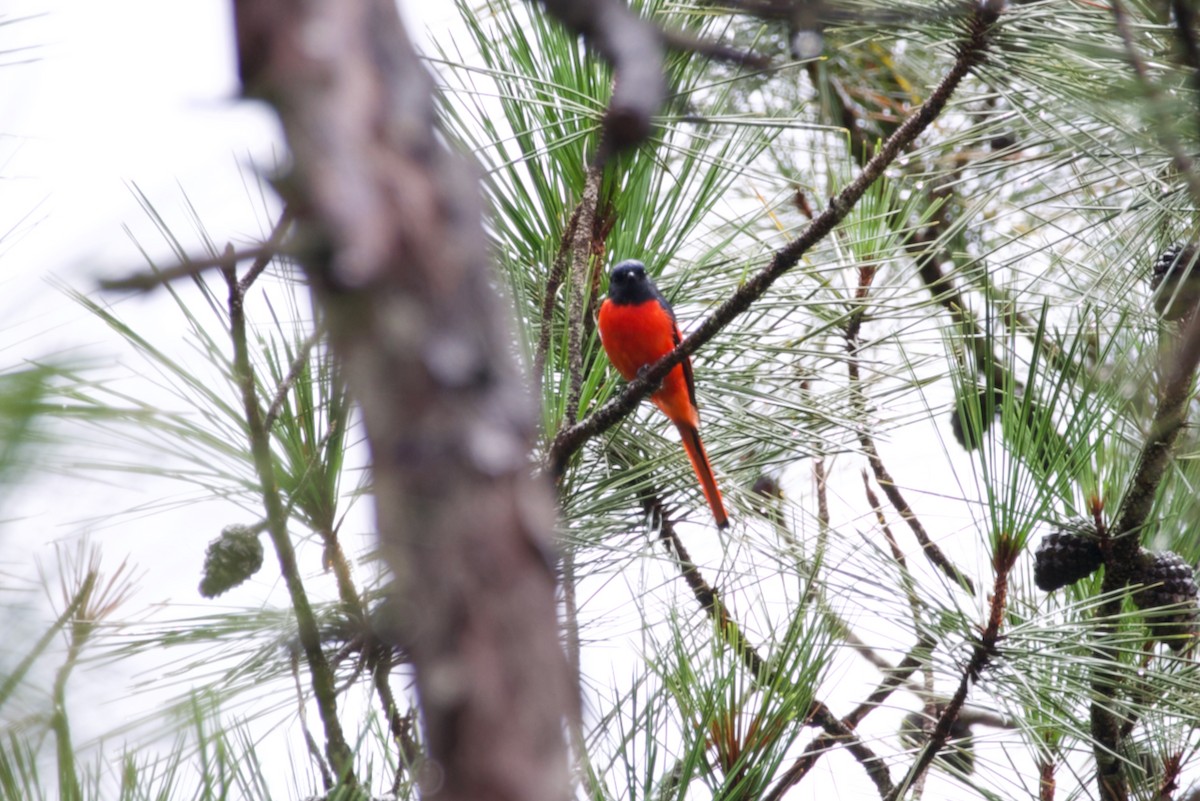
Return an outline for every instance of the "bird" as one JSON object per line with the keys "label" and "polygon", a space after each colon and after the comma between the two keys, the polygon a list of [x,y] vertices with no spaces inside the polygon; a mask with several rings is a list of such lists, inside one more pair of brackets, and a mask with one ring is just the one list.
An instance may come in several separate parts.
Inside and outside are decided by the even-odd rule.
{"label": "bird", "polygon": [[[682,338],[672,307],[650,279],[642,262],[633,259],[620,262],[610,272],[608,294],[597,312],[597,325],[602,345],[610,361],[627,381],[634,380],[639,374],[677,346]],[[727,528],[729,521],[707,454],[699,434],[699,419],[691,361],[686,357],[670,371],[650,397],[654,404],[675,424],[719,529]]]}

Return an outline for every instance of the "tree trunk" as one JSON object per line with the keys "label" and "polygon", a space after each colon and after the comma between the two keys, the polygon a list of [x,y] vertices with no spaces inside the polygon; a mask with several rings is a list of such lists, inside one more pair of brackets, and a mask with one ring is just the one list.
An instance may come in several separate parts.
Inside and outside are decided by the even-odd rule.
{"label": "tree trunk", "polygon": [[362,411],[373,458],[374,492],[382,550],[396,577],[396,621],[415,668],[429,761],[423,775],[425,795],[440,799],[565,799],[569,788],[563,723],[572,695],[558,636],[552,563],[553,504],[546,482],[532,477],[528,460],[534,431],[531,402],[516,370],[498,291],[491,280],[476,176],[465,160],[438,141],[430,83],[390,0],[297,1],[293,0],[235,0],[240,70],[246,93],[269,101],[278,111],[294,158],[291,172],[278,183],[299,224],[294,245],[324,310],[333,345],[345,367],[348,385]]}

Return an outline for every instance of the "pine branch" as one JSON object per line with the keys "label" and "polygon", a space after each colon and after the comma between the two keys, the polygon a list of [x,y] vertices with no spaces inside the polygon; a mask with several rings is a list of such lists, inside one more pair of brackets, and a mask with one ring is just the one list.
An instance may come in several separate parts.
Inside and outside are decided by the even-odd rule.
{"label": "pine branch", "polygon": [[409,715],[401,716],[390,683],[390,676],[393,665],[390,647],[381,642],[376,642],[370,650],[369,663],[372,673],[372,680],[379,703],[397,748],[397,768],[394,784],[398,783],[405,773],[416,766],[421,756],[420,748],[413,736],[413,718]]}
{"label": "pine branch", "polygon": [[752,276],[673,350],[628,384],[621,394],[604,404],[584,420],[559,432],[549,450],[545,461],[551,473],[560,477],[574,453],[589,439],[609,429],[625,417],[661,382],[674,366],[693,354],[766,293],[777,279],[796,265],[804,254],[833,230],[893,162],[942,112],[959,84],[985,57],[991,28],[999,19],[1004,4],[998,0],[987,0],[977,5],[969,18],[967,35],[959,44],[954,64],[926,102],[909,116],[885,142],[855,180],[829,201],[828,207],[814,219],[797,238],[777,252],[767,266]]}
{"label": "pine branch", "polygon": [[1054,764],[1048,760],[1039,760],[1039,801],[1054,801],[1056,785],[1054,774]]}
{"label": "pine branch", "polygon": [[308,724],[307,707],[307,701],[300,675],[300,652],[294,645],[289,650],[289,663],[294,686],[296,693],[296,706],[302,733],[306,748],[313,761],[317,766],[321,775],[322,785],[327,792],[334,787],[334,780],[322,751],[315,739]]}
{"label": "pine branch", "polygon": [[846,749],[862,766],[876,787],[881,797],[888,797],[895,789],[886,765],[849,725],[838,719],[826,705],[819,701],[814,701],[811,717],[823,730],[832,743],[842,744]]}
{"label": "pine branch", "polygon": [[671,29],[660,29],[659,34],[664,45],[670,49],[696,53],[714,61],[724,62],[761,70],[769,69],[771,63],[770,59],[764,56],[725,45],[720,42],[692,35],[683,31]]}
{"label": "pine branch", "polygon": [[[1133,576],[1143,533],[1157,493],[1171,459],[1175,442],[1186,420],[1192,385],[1200,359],[1200,314],[1194,313],[1186,321],[1173,349],[1166,352],[1160,370],[1163,377],[1154,418],[1109,536],[1105,541],[1105,572],[1101,593],[1112,595],[1096,612],[1100,624],[1095,632],[1097,657],[1105,662],[1116,663],[1120,657],[1116,648],[1105,644],[1116,634],[1121,606],[1119,591],[1126,587]],[[1091,704],[1091,725],[1101,801],[1125,801],[1130,795],[1120,754],[1122,721],[1111,711],[1118,692],[1108,669],[1102,664],[1093,669],[1091,685],[1099,700]]]}
{"label": "pine branch", "polygon": [[603,172],[599,165],[594,164],[587,169],[583,192],[578,205],[579,212],[572,240],[571,294],[568,318],[568,362],[570,374],[569,392],[565,412],[565,422],[572,425],[577,419],[578,408],[583,382],[583,344],[586,327],[588,299],[591,284],[589,268],[593,269],[593,234],[601,181]]}
{"label": "pine branch", "polygon": [[817,503],[817,521],[818,525],[817,554],[822,557],[826,552],[831,528],[827,489],[828,477],[824,453],[819,453],[813,461],[813,473]]}
{"label": "pine branch", "polygon": [[[928,534],[920,520],[910,507],[882,460],[871,436],[864,425],[859,432],[859,441],[875,476],[876,481],[900,516],[908,525],[921,546],[922,552],[928,560],[952,581],[965,589],[973,596],[976,592],[974,582],[954,564],[941,550]],[[849,363],[856,368],[856,359]]]}
{"label": "pine branch", "polygon": [[766,661],[746,638],[737,622],[732,618],[717,592],[706,580],[690,556],[674,528],[674,524],[658,496],[650,492],[642,500],[643,510],[658,525],[660,542],[673,554],[681,574],[703,611],[713,619],[726,642],[742,661],[744,666],[757,682],[768,686],[771,682]]}
{"label": "pine branch", "polygon": [[553,330],[553,317],[557,294],[566,275],[566,263],[582,209],[583,199],[574,208],[563,231],[557,252],[548,275],[542,304],[538,344],[535,353],[533,371],[536,393],[540,398],[546,360]]}
{"label": "pine branch", "polygon": [[325,753],[340,783],[357,784],[353,769],[353,754],[344,737],[337,714],[336,695],[333,675],[321,646],[321,637],[300,574],[287,526],[287,513],[278,489],[269,435],[259,403],[249,353],[244,306],[244,292],[233,262],[233,249],[230,245],[226,250],[227,263],[221,268],[229,290],[228,307],[234,354],[233,369],[241,393],[249,440],[268,522],[267,531],[275,549],[281,571],[296,617],[299,637],[309,668],[314,696],[325,731]]}
{"label": "pine branch", "polygon": [[260,254],[255,259],[240,281],[241,290],[243,294],[248,291],[274,258],[280,255],[284,240],[290,230],[294,217],[290,209],[285,206]]}
{"label": "pine branch", "polygon": [[860,342],[859,334],[866,307],[862,304],[867,298],[875,272],[875,267],[865,267],[860,270],[859,284],[856,290],[856,299],[859,303],[847,321],[844,333],[848,355],[846,362],[851,391],[851,402],[858,418],[858,439],[872,469],[877,483],[897,511],[913,532],[926,558],[950,579],[974,596],[975,592],[974,582],[949,560],[928,534],[920,520],[911,508],[883,462],[867,425],[867,410],[865,393],[862,388],[859,361]]}
{"label": "pine branch", "polygon": [[922,625],[920,600],[916,591],[916,584],[911,573],[908,568],[907,560],[888,524],[877,496],[872,491],[866,471],[862,470],[861,475],[867,500],[875,515],[878,523],[900,571],[901,582],[912,613],[914,629],[919,631]]}
{"label": "pine branch", "polygon": [[[910,652],[863,702],[840,720],[835,734],[828,729],[809,743],[802,754],[782,776],[762,801],[781,801],[785,793],[800,782],[814,767],[821,756],[837,745],[842,738],[839,732],[852,732],[870,712],[875,710],[922,665],[927,662],[928,652],[933,646],[932,641],[922,640]],[[882,798],[888,795],[893,788],[890,777],[883,762],[872,763],[873,777]]]}
{"label": "pine branch", "polygon": [[77,610],[77,615],[73,620],[73,624],[65,629],[67,636],[67,650],[62,663],[55,672],[51,693],[53,708],[49,724],[54,736],[57,758],[57,774],[60,784],[60,798],[64,801],[82,801],[82,796],[75,750],[70,731],[70,722],[66,698],[66,686],[70,675],[78,664],[91,629],[79,622],[88,618],[87,606],[94,597],[97,575],[96,569],[91,569],[76,591],[68,606]]}
{"label": "pine branch", "polygon": [[85,578],[63,611],[37,641],[30,650],[13,668],[9,669],[0,684],[0,711],[5,706],[6,702],[12,699],[15,690],[28,675],[32,667],[49,647],[60,632],[77,619],[79,612],[91,597],[97,578],[96,571],[89,571]]}
{"label": "pine branch", "polygon": [[924,636],[917,643],[897,666],[888,671],[887,675],[877,688],[867,698],[841,720],[847,727],[856,728],[868,714],[878,708],[897,688],[906,683],[915,671],[929,663],[929,656],[936,644],[932,638]]}
{"label": "pine branch", "polygon": [[968,690],[994,658],[1006,608],[1010,572],[1020,552],[1012,538],[1001,536],[993,555],[994,582],[990,596],[989,615],[986,625],[961,676],[957,690],[943,709],[925,747],[904,778],[884,800],[898,801],[925,772],[937,754],[949,740],[951,728],[964,704]]}

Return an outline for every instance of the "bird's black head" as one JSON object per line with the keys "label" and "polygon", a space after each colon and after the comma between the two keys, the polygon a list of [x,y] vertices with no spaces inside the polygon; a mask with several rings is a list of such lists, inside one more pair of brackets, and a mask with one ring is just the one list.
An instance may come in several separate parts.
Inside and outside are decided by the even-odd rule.
{"label": "bird's black head", "polygon": [[658,296],[655,287],[647,275],[645,267],[642,262],[635,260],[627,260],[619,263],[611,270],[608,295],[611,301],[619,305],[637,305]]}

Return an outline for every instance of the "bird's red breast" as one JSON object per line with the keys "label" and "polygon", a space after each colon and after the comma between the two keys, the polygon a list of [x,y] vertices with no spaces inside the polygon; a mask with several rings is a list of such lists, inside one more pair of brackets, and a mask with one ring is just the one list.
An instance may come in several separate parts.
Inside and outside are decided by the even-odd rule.
{"label": "bird's red breast", "polygon": [[[655,297],[637,304],[618,304],[607,298],[602,304],[598,314],[598,327],[603,347],[620,374],[627,380],[634,380],[642,368],[652,365],[675,347],[681,338],[678,327],[669,311]],[[674,422],[695,426],[699,424],[694,398],[694,389],[690,380],[690,362],[686,360],[673,368],[650,399]]]}

